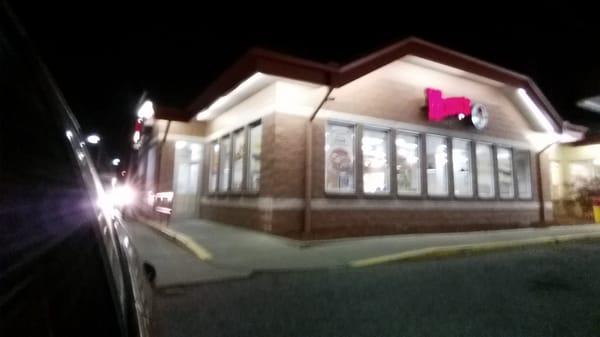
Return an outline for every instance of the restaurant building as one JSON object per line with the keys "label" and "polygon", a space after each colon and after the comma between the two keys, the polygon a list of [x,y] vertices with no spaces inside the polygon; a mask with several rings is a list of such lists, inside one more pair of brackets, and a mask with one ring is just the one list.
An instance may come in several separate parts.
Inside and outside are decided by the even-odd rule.
{"label": "restaurant building", "polygon": [[183,110],[153,105],[154,114],[143,114],[136,129],[136,181],[145,194],[148,214],[167,213],[171,208],[173,217],[195,217],[280,234],[306,237],[476,230],[531,226],[553,222],[549,153],[554,154],[561,143],[579,141],[587,129],[564,121],[530,78],[514,72],[415,38],[409,38],[343,66],[330,66],[264,50],[252,49],[225,72]]}

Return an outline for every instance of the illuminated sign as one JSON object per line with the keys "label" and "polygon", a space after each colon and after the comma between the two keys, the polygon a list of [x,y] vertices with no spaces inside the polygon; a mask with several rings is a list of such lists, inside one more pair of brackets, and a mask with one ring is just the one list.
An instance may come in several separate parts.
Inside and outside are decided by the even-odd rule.
{"label": "illuminated sign", "polygon": [[427,88],[426,93],[428,108],[428,119],[431,121],[439,122],[449,117],[456,116],[460,120],[470,116],[471,121],[477,129],[482,129],[486,127],[489,119],[487,109],[483,105],[476,103],[472,104],[471,100],[465,97],[452,97],[442,98],[442,92],[439,90],[431,88]]}

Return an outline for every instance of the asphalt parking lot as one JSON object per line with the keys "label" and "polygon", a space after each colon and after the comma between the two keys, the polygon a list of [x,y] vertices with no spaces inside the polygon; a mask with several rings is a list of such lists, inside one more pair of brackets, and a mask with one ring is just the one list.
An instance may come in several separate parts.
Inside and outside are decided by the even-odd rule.
{"label": "asphalt parking lot", "polygon": [[577,243],[430,261],[393,263],[363,268],[338,268],[307,271],[281,272],[260,272],[244,279],[219,281],[157,290],[155,306],[157,329],[161,337],[204,335],[209,336],[484,336],[600,336],[600,243]]}

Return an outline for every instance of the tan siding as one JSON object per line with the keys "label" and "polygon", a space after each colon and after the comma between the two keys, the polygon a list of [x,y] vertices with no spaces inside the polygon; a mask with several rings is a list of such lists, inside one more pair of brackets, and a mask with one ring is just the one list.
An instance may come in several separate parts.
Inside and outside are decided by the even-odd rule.
{"label": "tan siding", "polygon": [[[531,126],[516,107],[504,94],[502,90],[488,85],[450,75],[442,75],[444,87],[440,87],[445,97],[455,95],[467,96],[474,101],[485,104],[490,113],[490,119],[488,127],[482,131],[478,131],[466,122],[461,122],[455,119],[450,119],[440,123],[434,123],[427,120],[425,86],[398,72],[398,78],[392,79],[384,72],[394,66],[401,67],[406,65],[391,64],[335,90],[333,94],[334,100],[327,103],[324,108],[341,112],[356,114],[378,118],[446,129],[478,133],[490,136],[522,141],[526,140],[524,136],[524,131],[531,130]],[[444,88],[453,88],[453,93],[449,92]]]}
{"label": "tan siding", "polygon": [[[206,122],[199,122],[195,121],[186,123],[174,121],[172,121],[169,127],[169,135],[184,135],[191,136],[202,137],[206,136]],[[156,136],[161,139],[164,135],[166,129],[167,121],[165,120],[157,120],[155,126],[156,124]]]}

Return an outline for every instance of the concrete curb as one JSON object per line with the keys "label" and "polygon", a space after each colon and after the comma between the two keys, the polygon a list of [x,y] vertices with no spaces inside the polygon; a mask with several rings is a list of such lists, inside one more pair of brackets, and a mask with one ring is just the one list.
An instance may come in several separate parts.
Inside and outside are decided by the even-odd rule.
{"label": "concrete curb", "polygon": [[152,221],[147,220],[143,219],[139,219],[138,221],[148,226],[167,238],[193,253],[197,258],[203,261],[207,261],[213,258],[212,254],[205,248],[198,244],[189,236],[184,234],[165,227],[158,224]]}
{"label": "concrete curb", "polygon": [[392,262],[409,261],[460,256],[472,254],[481,254],[489,252],[547,245],[578,241],[583,241],[600,240],[600,232],[594,233],[573,234],[553,236],[547,236],[530,239],[505,241],[490,242],[471,244],[431,247],[420,249],[412,250],[391,254],[351,261],[348,266],[357,268],[370,266]]}

